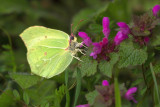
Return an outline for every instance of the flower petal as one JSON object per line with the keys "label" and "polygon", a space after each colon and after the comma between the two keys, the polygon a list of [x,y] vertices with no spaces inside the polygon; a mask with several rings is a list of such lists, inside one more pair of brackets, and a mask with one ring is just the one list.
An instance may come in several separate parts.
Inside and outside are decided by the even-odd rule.
{"label": "flower petal", "polygon": [[131,100],[135,102],[136,103],[138,102],[134,99],[133,95],[134,96],[133,94],[137,91],[137,87],[133,87],[129,89],[128,90],[125,95],[125,98],[130,101]]}
{"label": "flower petal", "polygon": [[92,43],[91,39],[90,38],[87,34],[88,33],[83,32],[79,32],[78,34],[83,40],[83,42],[82,43],[89,47]]}
{"label": "flower petal", "polygon": [[109,34],[110,34],[109,23],[109,18],[108,17],[104,17],[102,21],[103,29],[103,33],[106,38],[108,38]]}
{"label": "flower petal", "polygon": [[109,86],[109,82],[107,80],[103,80],[102,83],[103,86]]}
{"label": "flower petal", "polygon": [[145,43],[147,44],[150,40],[150,38],[149,37],[145,37],[144,40]]}
{"label": "flower petal", "polygon": [[122,41],[128,38],[128,35],[126,35],[121,31],[119,31],[116,35],[114,39],[114,41],[115,45],[119,45]]}
{"label": "flower petal", "polygon": [[86,104],[82,105],[78,105],[75,107],[90,107],[90,105],[89,104]]}
{"label": "flower petal", "polygon": [[160,5],[155,5],[152,10],[153,14],[153,15],[157,17],[157,15],[160,10]]}
{"label": "flower petal", "polygon": [[119,22],[116,24],[120,27],[120,31],[121,31],[126,35],[128,35],[130,33],[130,29],[128,25],[124,22]]}

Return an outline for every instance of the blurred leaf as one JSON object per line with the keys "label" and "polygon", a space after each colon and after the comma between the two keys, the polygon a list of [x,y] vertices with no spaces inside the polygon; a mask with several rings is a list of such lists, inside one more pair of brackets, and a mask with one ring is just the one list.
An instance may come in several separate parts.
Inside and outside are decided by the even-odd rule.
{"label": "blurred leaf", "polygon": [[94,101],[96,97],[98,94],[99,93],[95,90],[91,92],[90,91],[87,95],[86,93],[86,96],[85,96],[89,104],[92,105],[94,104]]}
{"label": "blurred leaf", "polygon": [[138,78],[138,79],[132,82],[131,87],[133,87],[140,84],[140,83],[144,81],[142,78]]}
{"label": "blurred leaf", "polygon": [[[118,79],[116,75],[114,78],[114,84],[115,98],[115,107],[121,107],[121,97],[120,93]],[[117,75],[118,75],[118,74],[117,73]]]}
{"label": "blurred leaf", "polygon": [[75,107],[77,103],[80,92],[81,88],[81,72],[79,68],[77,68],[77,78],[76,76],[77,82],[75,94],[75,97],[73,107]]}
{"label": "blurred leaf", "polygon": [[18,83],[21,87],[21,88],[25,89],[30,87],[38,83],[41,79],[42,78],[35,75],[31,75],[23,73],[10,73],[10,77]]}
{"label": "blurred leaf", "polygon": [[[75,30],[76,33],[79,29],[90,21],[90,18],[92,18],[95,11],[94,9],[87,8],[82,10],[73,17],[72,22],[73,26],[72,29]],[[77,29],[76,27],[77,25]],[[82,20],[84,21],[81,21]]]}
{"label": "blurred leaf", "polygon": [[65,79],[66,91],[66,103],[65,107],[69,107],[70,105],[70,96],[68,88],[68,80],[69,76],[68,75],[69,71],[65,71]]}
{"label": "blurred leaf", "polygon": [[13,90],[13,94],[17,100],[20,100],[20,96],[18,91],[17,90]]}
{"label": "blurred leaf", "polygon": [[92,60],[91,57],[86,56],[82,56],[81,59],[83,61],[80,61],[79,66],[80,69],[82,74],[82,78],[84,76],[89,76],[94,75],[97,71],[97,61],[96,60]]}
{"label": "blurred leaf", "polygon": [[89,28],[90,32],[95,33],[101,33],[103,28],[102,25],[98,24],[90,24]]}
{"label": "blurred leaf", "polygon": [[26,105],[27,104],[28,105],[30,101],[28,94],[25,92],[23,94],[23,99]]}
{"label": "blurred leaf", "polygon": [[43,104],[39,107],[49,107],[49,103],[45,103],[47,104]]}
{"label": "blurred leaf", "polygon": [[153,32],[151,40],[151,45],[154,46],[160,45],[160,29],[159,31],[160,27],[160,26],[158,26],[154,29],[153,29],[152,33]]}
{"label": "blurred leaf", "polygon": [[117,62],[119,57],[118,54],[114,53],[110,54],[110,61],[101,61],[99,65],[99,68],[102,73],[111,78],[112,76],[112,70],[114,66],[115,63],[116,65],[116,61]]}
{"label": "blurred leaf", "polygon": [[160,73],[160,63],[157,63],[154,67],[153,65],[153,69],[156,74],[159,73]]}
{"label": "blurred leaf", "polygon": [[5,90],[0,96],[0,107],[13,107],[14,102],[12,101],[14,101],[13,97],[14,99],[12,91],[8,89],[9,90]]}
{"label": "blurred leaf", "polygon": [[60,105],[64,95],[65,95],[65,87],[66,89],[65,85],[62,85],[59,87],[60,88],[55,90],[54,99],[54,107],[61,107],[61,105]]}
{"label": "blurred leaf", "polygon": [[150,68],[152,75],[152,76],[154,83],[154,88],[152,89],[155,89],[154,96],[155,94],[155,102],[157,102],[156,106],[157,105],[160,106],[160,102],[159,91],[156,78],[155,73],[153,70],[153,67],[151,62],[150,64]]}
{"label": "blurred leaf", "polygon": [[128,67],[126,66],[132,65],[132,66],[144,64],[147,59],[147,55],[148,56],[146,51],[144,49],[140,49],[135,46],[132,42],[125,41],[120,44],[119,55],[120,55],[119,68]]}

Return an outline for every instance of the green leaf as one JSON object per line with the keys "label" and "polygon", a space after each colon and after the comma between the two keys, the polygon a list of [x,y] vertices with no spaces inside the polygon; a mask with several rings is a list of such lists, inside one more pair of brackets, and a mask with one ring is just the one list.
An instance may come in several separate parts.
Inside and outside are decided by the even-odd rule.
{"label": "green leaf", "polygon": [[84,76],[89,76],[94,75],[97,71],[97,61],[96,60],[92,60],[91,57],[86,56],[82,56],[81,59],[83,61],[80,61],[79,66],[80,69],[82,74],[82,78]]}
{"label": "green leaf", "polygon": [[[90,20],[91,16],[92,18],[95,11],[94,9],[87,8],[82,10],[74,16],[72,20],[73,28],[75,31],[78,31],[79,29],[90,21],[89,18]],[[81,21],[82,20],[84,21]]]}
{"label": "green leaf", "polygon": [[155,73],[153,70],[152,62],[151,64],[150,62],[150,67],[152,75],[152,76],[154,82],[154,84],[155,88],[154,86],[155,92],[155,97],[156,95],[155,100],[157,101],[154,101],[159,103],[156,105],[160,106],[160,102],[159,91],[156,78]]}
{"label": "green leaf", "polygon": [[140,49],[140,48],[135,45],[137,44],[134,44],[130,41],[125,41],[121,43],[119,51],[120,59],[118,66],[119,64],[119,68],[127,67],[128,66],[132,65],[132,66],[144,64],[147,59],[147,55],[148,56],[146,51],[144,49]]}
{"label": "green leaf", "polygon": [[90,24],[89,28],[90,32],[95,33],[102,33],[102,29],[103,29],[102,25],[98,24]]}
{"label": "green leaf", "polygon": [[138,79],[132,82],[131,87],[138,85],[142,82],[145,81],[141,78]]}
{"label": "green leaf", "polygon": [[28,95],[27,92],[24,92],[23,95],[23,99],[26,105],[27,104],[28,105],[30,100]]}
{"label": "green leaf", "polygon": [[69,76],[68,75],[69,71],[65,71],[65,79],[66,91],[66,103],[65,107],[69,107],[70,105],[70,96],[68,88],[68,80]]}
{"label": "green leaf", "polygon": [[115,107],[121,107],[121,97],[119,88],[118,79],[116,75],[114,78],[114,84],[115,98]]}
{"label": "green leaf", "polygon": [[160,26],[158,26],[151,32],[153,32],[151,40],[151,45],[154,46],[160,45],[160,29],[159,31],[160,27]]}
{"label": "green leaf", "polygon": [[18,91],[17,90],[13,90],[13,94],[17,100],[20,100],[20,96]]}
{"label": "green leaf", "polygon": [[108,61],[104,61],[100,62],[99,67],[100,71],[107,76],[111,78],[112,76],[112,70],[114,66],[118,60],[119,56],[117,55],[119,54],[114,53],[110,54],[110,59],[112,60]]}
{"label": "green leaf", "polygon": [[54,98],[54,106],[57,107],[61,107],[61,105],[60,105],[63,98],[65,94],[65,89],[66,89],[65,85],[62,85],[58,88],[60,89],[56,89],[54,95],[55,95]]}
{"label": "green leaf", "polygon": [[81,88],[81,72],[79,68],[77,68],[77,78],[76,76],[77,82],[76,89],[74,102],[73,107],[75,107],[77,103],[80,92]]}
{"label": "green leaf", "polygon": [[14,101],[13,97],[14,99],[12,91],[8,89],[9,90],[5,90],[0,96],[0,107],[13,107],[13,102]]}
{"label": "green leaf", "polygon": [[91,92],[90,91],[87,95],[86,93],[86,96],[85,96],[89,104],[92,105],[94,104],[94,101],[96,97],[98,94],[99,93],[95,90]]}
{"label": "green leaf", "polygon": [[160,73],[160,63],[156,64],[154,67],[153,65],[153,69],[156,74],[159,73]]}
{"label": "green leaf", "polygon": [[35,75],[31,75],[23,73],[10,73],[10,77],[14,80],[19,84],[21,88],[25,89],[30,87],[38,83],[41,79],[41,78]]}

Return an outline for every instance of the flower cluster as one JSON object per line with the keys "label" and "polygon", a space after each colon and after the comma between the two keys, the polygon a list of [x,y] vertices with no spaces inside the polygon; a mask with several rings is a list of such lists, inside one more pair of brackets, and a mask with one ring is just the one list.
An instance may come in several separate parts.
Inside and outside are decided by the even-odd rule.
{"label": "flower cluster", "polygon": [[[102,82],[102,86],[96,86],[96,89],[99,94],[96,96],[94,104],[103,105],[107,106],[108,107],[112,105],[112,103],[113,105],[115,100],[114,95],[114,86],[113,84],[109,85],[109,82],[107,80],[103,80]],[[124,95],[123,96],[123,92],[121,92],[121,96],[128,100],[129,101],[134,101],[132,102],[136,103],[138,102],[134,99],[133,95],[134,96],[133,94],[137,92],[137,87],[133,87],[129,89],[128,89]],[[83,105],[79,105],[75,107],[90,107],[90,106],[89,104],[85,104]]]}
{"label": "flower cluster", "polygon": [[110,22],[108,17],[104,17],[102,21],[103,29],[102,31],[104,35],[104,39],[103,37],[102,41],[98,42],[94,42],[94,44],[85,32],[79,32],[78,34],[83,40],[83,42],[81,42],[87,46],[93,45],[91,46],[93,46],[93,50],[90,55],[91,56],[95,59],[100,59],[109,60],[109,57],[106,55],[108,54],[115,51],[115,46],[120,44],[121,42],[127,38],[128,38],[128,35],[130,32],[129,26],[126,23],[122,22],[117,23],[117,24],[120,28],[120,30],[116,35],[113,42],[109,43],[108,39],[110,32],[109,24]]}

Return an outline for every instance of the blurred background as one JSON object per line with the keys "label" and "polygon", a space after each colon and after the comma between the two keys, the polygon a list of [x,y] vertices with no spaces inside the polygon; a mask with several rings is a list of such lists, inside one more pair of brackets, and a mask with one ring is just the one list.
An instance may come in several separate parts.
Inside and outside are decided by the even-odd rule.
{"label": "blurred background", "polygon": [[[76,36],[78,31],[84,31],[88,33],[91,38],[95,41],[101,40],[102,35],[101,31],[103,30],[101,25],[103,16],[109,17],[111,22],[110,27],[111,29],[115,29],[111,33],[110,38],[114,37],[116,33],[116,29],[117,27],[116,23],[119,21],[123,21],[127,23],[132,24],[132,19],[133,15],[138,15],[143,13],[151,9],[155,5],[160,3],[160,0],[0,0],[0,89],[2,94],[6,88],[11,87],[19,91],[21,90],[15,86],[8,73],[17,72],[21,72],[30,73],[30,69],[26,57],[26,48],[23,42],[19,36],[25,29],[31,26],[37,25],[44,26],[49,28],[56,29],[63,31],[69,34],[71,29],[71,24],[73,24],[73,30],[82,18],[84,21],[80,23],[75,31]],[[5,105],[1,106],[2,102],[1,96],[0,98],[0,107],[8,107],[11,105]],[[73,64],[69,67],[71,68],[77,62],[73,60]],[[97,34],[101,36],[96,38],[93,36]],[[64,83],[63,78],[60,83]],[[35,105],[38,103],[36,101]],[[80,41],[80,38],[77,39]],[[5,103],[8,104],[10,103]]]}

